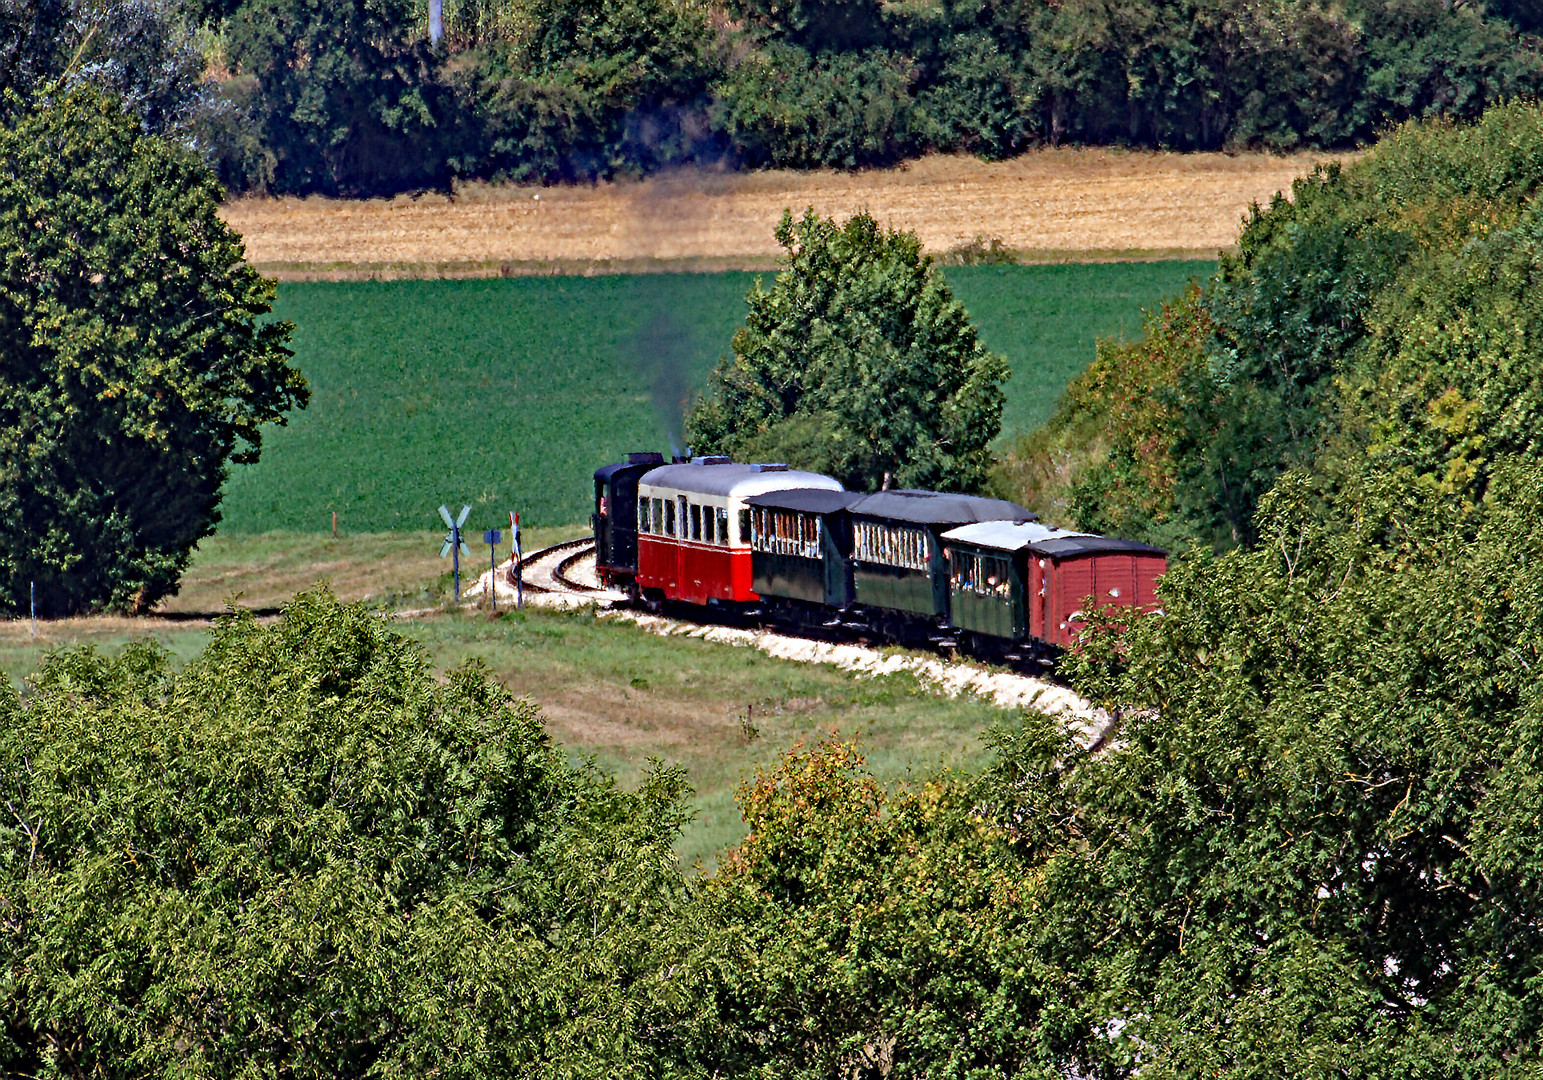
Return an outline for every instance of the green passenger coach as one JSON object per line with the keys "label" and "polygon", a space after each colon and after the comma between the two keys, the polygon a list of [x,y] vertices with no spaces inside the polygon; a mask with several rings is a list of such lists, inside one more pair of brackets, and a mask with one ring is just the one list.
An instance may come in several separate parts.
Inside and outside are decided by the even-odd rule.
{"label": "green passenger coach", "polygon": [[949,574],[941,533],[961,525],[988,520],[1037,521],[1036,514],[1010,502],[967,495],[915,490],[898,490],[870,494],[850,506],[853,535],[852,560],[853,600],[858,605],[919,617],[941,628],[949,621]]}
{"label": "green passenger coach", "polygon": [[848,507],[864,497],[857,493],[808,489],[769,492],[746,499],[748,532],[752,554],[752,589],[772,607],[778,600],[842,610],[851,604],[851,569],[848,561],[852,546],[852,530]]}

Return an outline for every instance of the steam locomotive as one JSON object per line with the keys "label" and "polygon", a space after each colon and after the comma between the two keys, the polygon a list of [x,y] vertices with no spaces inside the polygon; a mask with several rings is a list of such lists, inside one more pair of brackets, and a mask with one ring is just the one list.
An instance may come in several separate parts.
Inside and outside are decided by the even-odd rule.
{"label": "steam locomotive", "polygon": [[921,489],[852,493],[831,477],[774,464],[739,464],[724,456],[665,460],[658,453],[633,453],[594,472],[596,565],[600,581],[654,607],[668,601],[752,615],[797,628],[845,627],[906,644],[949,643],[983,656],[1046,657],[1070,645],[1091,606],[1121,605],[1149,611],[1156,606],[1155,582],[1166,568],[1165,552],[1149,545],[1046,526],[1034,513],[1008,501]]}

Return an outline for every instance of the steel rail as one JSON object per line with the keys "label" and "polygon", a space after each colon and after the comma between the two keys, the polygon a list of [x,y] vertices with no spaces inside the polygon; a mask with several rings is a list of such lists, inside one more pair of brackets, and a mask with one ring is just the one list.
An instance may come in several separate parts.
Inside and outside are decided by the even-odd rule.
{"label": "steel rail", "polygon": [[577,551],[561,560],[552,573],[552,577],[557,583],[574,591],[590,593],[604,591],[602,587],[589,585],[575,580],[568,576],[568,571],[581,560],[594,554],[594,545],[591,541],[587,547],[582,547]]}
{"label": "steel rail", "polygon": [[[560,553],[587,546],[593,547],[594,542],[592,538],[586,536],[541,548],[524,554],[517,569],[524,589],[538,593],[553,593],[559,591],[551,585],[533,582],[527,574],[545,560]],[[551,579],[558,584],[566,584],[554,572]],[[580,551],[580,556],[586,552]],[[560,563],[559,568],[564,564]]]}

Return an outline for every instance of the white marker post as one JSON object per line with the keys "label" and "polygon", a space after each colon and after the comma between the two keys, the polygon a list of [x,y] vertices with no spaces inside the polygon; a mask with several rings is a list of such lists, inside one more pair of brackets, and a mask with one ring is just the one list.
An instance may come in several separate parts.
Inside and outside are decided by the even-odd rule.
{"label": "white marker post", "polygon": [[514,573],[517,598],[517,609],[523,610],[523,583],[521,543],[518,513],[510,511],[511,544],[511,557]]}

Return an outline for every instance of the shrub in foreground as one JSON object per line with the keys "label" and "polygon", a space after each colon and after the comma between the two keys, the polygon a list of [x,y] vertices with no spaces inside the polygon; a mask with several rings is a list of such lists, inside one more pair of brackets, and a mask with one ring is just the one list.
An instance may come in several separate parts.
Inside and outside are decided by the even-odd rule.
{"label": "shrub in foreground", "polygon": [[0,1072],[78,1075],[501,1076],[569,1072],[626,1075],[644,1056],[657,980],[655,926],[682,889],[671,847],[680,820],[681,777],[656,771],[635,796],[621,793],[596,772],[570,766],[544,735],[532,704],[511,699],[472,667],[437,682],[425,657],[375,615],[319,592],[299,595],[271,627],[242,612],[223,619],[204,653],[179,672],[153,644],[139,643],[111,661],[86,648],[53,655],[23,701],[3,682],[0,689]]}

